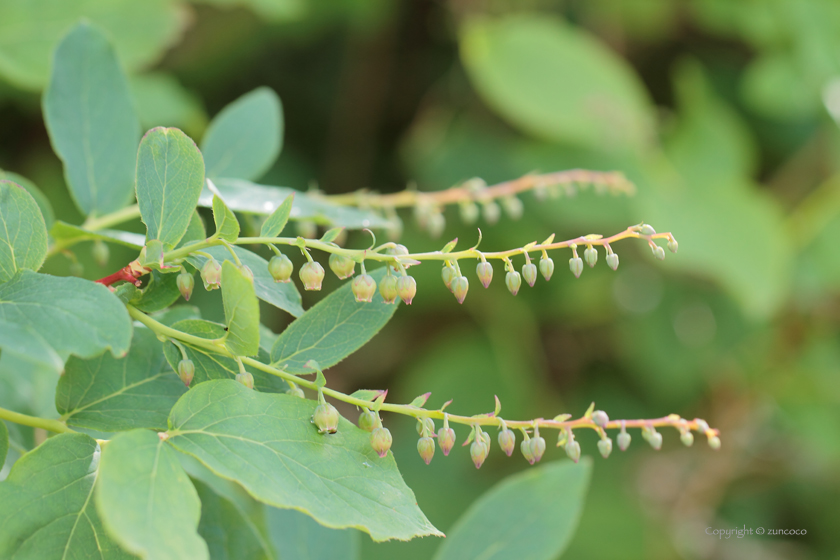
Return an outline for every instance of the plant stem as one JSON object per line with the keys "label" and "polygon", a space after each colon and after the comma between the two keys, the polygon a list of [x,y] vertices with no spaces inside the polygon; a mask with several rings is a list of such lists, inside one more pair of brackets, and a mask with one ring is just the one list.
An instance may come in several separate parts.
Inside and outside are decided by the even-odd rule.
{"label": "plant stem", "polygon": [[58,420],[54,420],[31,416],[0,408],[0,419],[23,425],[40,428],[57,433],[69,433],[75,431],[68,427],[62,422]]}

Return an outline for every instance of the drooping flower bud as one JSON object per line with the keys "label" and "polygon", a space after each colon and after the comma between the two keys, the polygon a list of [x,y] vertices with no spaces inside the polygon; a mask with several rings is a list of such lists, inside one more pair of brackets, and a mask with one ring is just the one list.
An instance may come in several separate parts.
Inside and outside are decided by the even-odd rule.
{"label": "drooping flower bud", "polygon": [[581,454],[581,449],[579,443],[573,438],[569,438],[569,439],[564,447],[564,449],[567,455],[572,461],[576,463],[579,461]]}
{"label": "drooping flower bud", "polygon": [[711,449],[716,450],[720,449],[721,443],[719,437],[715,435],[712,436],[708,438],[708,444]]}
{"label": "drooping flower bud", "polygon": [[592,413],[591,418],[592,422],[596,425],[602,428],[606,428],[609,420],[607,413],[601,410],[597,410]]}
{"label": "drooping flower bud", "polygon": [[498,442],[500,447],[505,454],[510,457],[515,449],[516,436],[514,432],[505,427],[498,435]]}
{"label": "drooping flower bud", "polygon": [[626,451],[629,446],[631,442],[631,438],[630,434],[622,430],[617,437],[618,446],[621,451]]}
{"label": "drooping flower bud", "polygon": [[615,253],[611,252],[606,255],[605,259],[608,266],[614,271],[618,269],[619,263],[619,256]]}
{"label": "drooping flower bud", "polygon": [[656,450],[660,450],[662,445],[663,439],[662,434],[654,430],[649,434],[648,441],[651,446]]}
{"label": "drooping flower bud", "polygon": [[380,426],[373,429],[370,436],[370,442],[373,449],[378,454],[380,458],[384,458],[391,446],[392,442],[392,437],[390,431],[384,427]]}
{"label": "drooping flower bud", "polygon": [[516,296],[521,285],[522,279],[518,271],[510,271],[506,273],[505,282],[506,286],[512,295]]}
{"label": "drooping flower bud", "polygon": [[598,256],[597,250],[593,247],[587,247],[584,252],[584,258],[586,262],[591,268],[594,267],[597,262]]}
{"label": "drooping flower bud", "polygon": [[534,286],[537,276],[537,266],[529,262],[522,266],[522,278],[527,282],[530,287]]}
{"label": "drooping flower bud", "polygon": [[516,220],[520,219],[523,214],[523,204],[519,198],[515,196],[506,197],[503,201],[505,210],[512,220]]}
{"label": "drooping flower bud", "polygon": [[438,432],[438,443],[445,456],[447,456],[454,445],[456,440],[456,434],[452,428],[442,427]]}
{"label": "drooping flower bud", "polygon": [[419,454],[426,464],[430,464],[435,452],[435,444],[433,438],[429,437],[422,437],[418,440],[417,449]]}
{"label": "drooping flower bud", "polygon": [[194,276],[182,268],[176,280],[176,284],[180,293],[185,300],[189,301],[194,288]]}
{"label": "drooping flower bud", "polygon": [[546,443],[543,437],[537,435],[530,439],[530,445],[531,453],[533,457],[535,462],[539,462],[544,454],[546,447]]}
{"label": "drooping flower bud", "polygon": [[541,273],[546,281],[549,281],[553,274],[555,266],[553,260],[549,257],[542,257],[539,262],[539,268]]}
{"label": "drooping flower bud", "polygon": [[78,261],[72,261],[69,267],[69,275],[77,277],[82,277],[84,274],[84,266]]}
{"label": "drooping flower bud", "polygon": [[358,424],[359,428],[363,430],[368,432],[372,432],[377,426],[381,424],[377,414],[370,410],[363,410],[359,417]]}
{"label": "drooping flower bud", "polygon": [[600,439],[597,444],[599,451],[603,458],[608,458],[611,453],[613,445],[612,444],[612,440],[608,438],[604,439]]}
{"label": "drooping flower bud", "polygon": [[680,438],[682,443],[687,447],[691,447],[694,441],[694,436],[690,431],[686,431],[681,434]]}
{"label": "drooping flower bud", "polygon": [[485,461],[489,451],[486,444],[481,438],[478,438],[471,444],[470,451],[471,458],[477,469],[479,469]]}
{"label": "drooping flower bud", "polygon": [[454,268],[450,266],[446,265],[442,268],[442,279],[447,288],[452,291],[451,285],[453,280],[456,278],[457,274]]}
{"label": "drooping flower bud", "polygon": [[493,268],[491,263],[484,261],[486,262],[479,262],[476,267],[476,273],[483,287],[488,288],[492,280],[493,276]]}
{"label": "drooping flower bud", "polygon": [[286,283],[290,282],[293,269],[293,264],[289,258],[286,255],[282,254],[271,258],[268,265],[268,270],[275,282]]}
{"label": "drooping flower bud", "polygon": [[323,267],[317,261],[309,261],[302,266],[299,272],[299,276],[304,285],[305,290],[310,291],[316,291],[321,289],[322,283],[325,273]]}
{"label": "drooping flower bud", "polygon": [[312,417],[312,422],[317,426],[320,433],[336,433],[339,421],[339,412],[330,403],[322,402],[316,408]]}
{"label": "drooping flower bud", "polygon": [[253,390],[254,384],[254,380],[253,376],[250,372],[244,371],[246,372],[238,373],[235,377],[236,381],[242,384],[248,388]]}
{"label": "drooping flower bud", "polygon": [[96,263],[101,267],[107,266],[109,259],[110,254],[108,246],[104,242],[100,240],[96,240],[93,244],[92,249],[92,255]]}
{"label": "drooping flower bud", "polygon": [[694,422],[696,423],[698,431],[699,431],[703,433],[709,432],[710,428],[708,424],[705,420],[697,418],[695,418]]}
{"label": "drooping flower bud", "polygon": [[188,387],[191,383],[194,377],[195,369],[194,363],[188,359],[182,359],[178,365],[178,373],[179,377],[184,384]]}
{"label": "drooping flower bud", "polygon": [[397,291],[402,301],[411,306],[412,301],[416,294],[416,282],[414,278],[410,276],[401,276],[397,281]]}
{"label": "drooping flower bud", "polygon": [[252,284],[254,280],[254,278],[253,271],[246,265],[242,264],[239,268],[245,278],[247,278]]}
{"label": "drooping flower bud", "polygon": [[648,224],[642,224],[641,229],[640,227],[639,233],[643,235],[653,235],[656,233],[654,228]]}
{"label": "drooping flower bud", "polygon": [[434,433],[435,427],[433,419],[428,417],[417,417],[416,429],[417,433],[422,436]]}
{"label": "drooping flower bud", "polygon": [[577,257],[574,257],[569,260],[570,271],[574,274],[576,278],[579,278],[582,273],[583,269],[583,262],[581,258]]}
{"label": "drooping flower bud", "polygon": [[536,462],[531,445],[531,439],[526,439],[521,442],[520,447],[521,452],[525,459],[532,465]]}
{"label": "drooping flower bud", "polygon": [[673,253],[677,253],[679,245],[676,239],[670,239],[667,244],[669,251]]}
{"label": "drooping flower bud", "polygon": [[438,210],[431,212],[428,217],[426,226],[431,237],[436,238],[440,237],[445,229],[445,219],[442,213]]}
{"label": "drooping flower bud", "polygon": [[459,304],[462,304],[467,294],[469,286],[468,279],[463,276],[459,276],[453,280],[452,285],[453,292]]}
{"label": "drooping flower bud", "polygon": [[355,271],[355,261],[349,257],[335,253],[332,253],[329,258],[329,267],[339,279],[345,279],[354,275]]}
{"label": "drooping flower bud", "polygon": [[398,295],[397,283],[398,281],[395,276],[388,274],[379,282],[379,291],[385,303],[392,304],[394,303]]}
{"label": "drooping flower bud", "polygon": [[222,267],[216,260],[211,258],[205,262],[201,270],[200,274],[204,284],[205,289],[209,291],[220,288],[221,272]]}
{"label": "drooping flower bud", "polygon": [[376,293],[376,282],[369,274],[362,274],[353,279],[351,288],[357,302],[372,302],[373,295]]}
{"label": "drooping flower bud", "polygon": [[485,221],[489,224],[493,225],[497,223],[500,217],[501,212],[500,208],[496,202],[492,201],[487,201],[483,206],[483,213]]}
{"label": "drooping flower bud", "polygon": [[476,222],[479,216],[479,209],[477,205],[473,202],[466,202],[460,204],[460,215],[462,220],[465,224],[470,225]]}
{"label": "drooping flower bud", "polygon": [[664,260],[665,256],[665,254],[664,250],[661,246],[655,245],[651,247],[651,248],[654,255],[658,260]]}
{"label": "drooping flower bud", "polygon": [[288,395],[299,398],[305,398],[305,395],[303,391],[299,386],[295,385],[291,385],[289,389],[284,392]]}

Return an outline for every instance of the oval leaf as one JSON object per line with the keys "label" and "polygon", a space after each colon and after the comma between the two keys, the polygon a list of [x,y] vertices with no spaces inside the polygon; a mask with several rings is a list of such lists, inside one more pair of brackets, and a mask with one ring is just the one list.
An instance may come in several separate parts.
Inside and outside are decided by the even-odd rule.
{"label": "oval leaf", "polygon": [[34,183],[21,175],[0,169],[0,180],[7,180],[17,184],[22,187],[32,196],[39,208],[47,228],[51,228],[55,219],[55,215],[53,209],[49,200]]}
{"label": "oval leaf", "polygon": [[266,507],[265,518],[268,532],[280,559],[293,558],[297,560],[356,560],[360,557],[361,533],[352,529],[338,530],[325,527],[318,523],[310,517],[294,510]]}
{"label": "oval leaf", "polygon": [[287,196],[276,210],[266,219],[261,228],[260,237],[277,237],[284,229],[288,221],[294,200],[294,193]]}
{"label": "oval leaf", "polygon": [[31,195],[17,184],[4,180],[0,180],[0,282],[5,282],[11,279],[17,271],[24,269],[38,270],[45,260],[47,251],[47,235],[45,222],[37,204]]}
{"label": "oval leaf", "polygon": [[234,242],[239,236],[240,226],[234,214],[219,196],[214,195],[212,203],[213,213],[216,230],[214,236],[227,241]]}
{"label": "oval leaf", "polygon": [[234,354],[240,356],[253,356],[259,352],[259,305],[255,292],[253,282],[244,275],[238,266],[231,261],[224,261],[222,265],[221,288],[225,318],[226,318],[227,332],[225,339],[225,346]]}

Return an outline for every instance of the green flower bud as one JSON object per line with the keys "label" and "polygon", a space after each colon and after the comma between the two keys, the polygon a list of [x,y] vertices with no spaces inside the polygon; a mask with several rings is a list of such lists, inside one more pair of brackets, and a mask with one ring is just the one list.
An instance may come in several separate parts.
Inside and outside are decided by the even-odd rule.
{"label": "green flower bud", "polygon": [[410,276],[401,276],[397,281],[397,291],[402,301],[411,306],[412,301],[416,294],[416,282],[414,278]]}
{"label": "green flower bud", "polygon": [[594,267],[597,262],[598,256],[597,250],[593,247],[587,247],[584,252],[584,257],[585,261],[591,268]]}
{"label": "green flower bud", "polygon": [[670,239],[667,244],[669,251],[673,253],[677,253],[679,245],[676,239]]}
{"label": "green flower bud", "polygon": [[454,294],[459,304],[462,304],[467,294],[469,286],[468,279],[463,276],[459,276],[453,280],[452,285],[453,294]]}
{"label": "green flower bud", "polygon": [[395,276],[388,274],[379,282],[379,291],[385,303],[394,304],[398,294],[397,284],[398,280]]}
{"label": "green flower bud", "polygon": [[567,455],[572,461],[576,463],[579,461],[581,454],[581,449],[579,444],[574,438],[570,438],[564,447],[564,449]]}
{"label": "green flower bud", "polygon": [[442,213],[438,211],[435,211],[428,216],[427,227],[429,234],[432,238],[436,238],[440,237],[445,229],[445,219]]}
{"label": "green flower bud", "polygon": [[662,445],[663,439],[662,434],[656,431],[650,433],[648,440],[649,444],[656,450],[660,450]]}
{"label": "green flower bud", "polygon": [[392,437],[390,432],[387,428],[380,426],[372,430],[370,437],[371,446],[380,458],[384,458],[391,446],[392,442]]}
{"label": "green flower bud", "polygon": [[539,262],[539,268],[541,273],[547,282],[549,281],[553,274],[555,267],[554,262],[551,258],[547,257],[542,257]]}
{"label": "green flower bud", "polygon": [[476,273],[483,287],[488,288],[492,280],[493,274],[493,268],[491,263],[487,262],[479,262],[476,267]]}
{"label": "green flower bud", "polygon": [[453,429],[451,428],[442,427],[438,432],[438,443],[445,456],[447,456],[454,445],[456,440],[456,435]]}
{"label": "green flower bud", "polygon": [[681,441],[686,447],[691,447],[694,441],[694,436],[690,431],[686,431],[681,433],[680,437]]}
{"label": "green flower bud", "polygon": [[477,439],[471,444],[470,451],[471,458],[477,469],[479,469],[485,461],[489,451],[485,442],[481,439]]}
{"label": "green flower bud", "polygon": [[655,257],[659,260],[664,260],[665,256],[665,253],[663,248],[657,245],[653,245],[655,246],[651,247],[653,253]]}
{"label": "green flower bud", "polygon": [[534,286],[537,276],[537,267],[532,263],[528,263],[522,266],[522,278],[527,282],[530,287]]}
{"label": "green flower bud", "polygon": [[582,273],[583,269],[583,262],[581,258],[577,257],[574,257],[569,260],[570,271],[574,274],[576,278],[579,278]]}
{"label": "green flower bud", "polygon": [[73,261],[69,267],[69,275],[77,277],[82,277],[84,274],[84,267],[81,263],[77,261]]}
{"label": "green flower bud", "polygon": [[460,214],[461,218],[464,223],[469,225],[474,223],[478,220],[479,214],[479,209],[477,205],[473,202],[467,202],[460,205]]}
{"label": "green flower bud", "polygon": [[376,282],[369,274],[363,274],[358,276],[352,281],[351,288],[357,302],[372,302],[373,297],[376,292]]}
{"label": "green flower bud", "polygon": [[609,421],[609,417],[603,410],[597,410],[592,413],[591,418],[592,422],[598,426],[605,429]]}
{"label": "green flower bud", "polygon": [[378,415],[374,412],[370,410],[363,410],[359,417],[358,424],[359,428],[367,432],[371,432],[382,423],[379,420]]}
{"label": "green flower bud", "polygon": [[205,262],[200,272],[200,275],[203,281],[205,289],[209,291],[220,288],[221,272],[222,267],[216,260],[211,258]]}
{"label": "green flower bud", "polygon": [[604,439],[600,439],[597,444],[599,451],[603,458],[608,458],[611,453],[613,445],[612,444],[612,440],[608,438]]}
{"label": "green flower bud", "polygon": [[619,256],[615,253],[608,253],[605,259],[608,266],[614,271],[618,269],[619,263]]}
{"label": "green flower bud", "polygon": [[184,384],[188,387],[191,383],[194,377],[195,369],[194,363],[188,359],[182,359],[178,365],[178,373],[179,377]]}
{"label": "green flower bud", "polygon": [[320,433],[336,433],[340,417],[337,409],[329,403],[323,402],[317,406],[312,417],[312,421],[318,428]]}
{"label": "green flower bud", "polygon": [[285,255],[281,254],[271,258],[268,265],[268,270],[275,282],[286,283],[290,282],[293,269],[293,264],[289,258]]}
{"label": "green flower bud", "polygon": [[500,447],[505,454],[510,457],[515,449],[516,437],[514,432],[506,428],[499,432],[498,437],[498,442]]}
{"label": "green flower bud", "polygon": [[489,451],[491,444],[491,439],[488,433],[481,430],[480,435],[481,439],[484,443],[487,448],[487,453],[489,453]]}
{"label": "green flower bud", "polygon": [[252,271],[248,266],[243,264],[239,268],[245,278],[247,278],[252,284],[254,280],[254,276]]}
{"label": "green flower bud", "polygon": [[316,291],[321,289],[322,283],[325,273],[323,267],[317,261],[309,261],[302,266],[299,272],[299,276],[304,285],[305,290],[310,291]]}
{"label": "green flower bud", "polygon": [[510,271],[506,273],[505,282],[506,285],[511,294],[515,296],[518,292],[521,285],[522,279],[520,275],[517,271]]}
{"label": "green flower bud", "polygon": [[387,249],[387,254],[397,256],[407,256],[409,253],[408,248],[404,245],[400,244],[396,244],[392,247]]}
{"label": "green flower bud", "polygon": [[506,213],[510,216],[511,219],[516,220],[520,219],[523,214],[523,204],[519,198],[515,196],[511,196],[504,199],[503,201]]}
{"label": "green flower bud", "polygon": [[708,444],[711,449],[716,450],[720,449],[721,443],[719,437],[715,435],[712,436],[708,438]]}
{"label": "green flower bud", "polygon": [[424,436],[424,427],[427,434],[433,434],[435,430],[434,419],[427,417],[417,417],[416,430],[419,435]]}
{"label": "green flower bud", "polygon": [[347,256],[334,253],[329,256],[329,267],[339,279],[346,279],[354,275],[355,271],[355,261]]}
{"label": "green flower bud", "polygon": [[419,454],[426,464],[429,465],[434,455],[435,449],[435,444],[433,438],[429,437],[422,437],[418,440],[417,449]]}
{"label": "green flower bud", "polygon": [[490,225],[493,225],[497,223],[500,217],[501,211],[497,203],[493,201],[489,201],[483,205],[483,213],[485,221]]}
{"label": "green flower bud", "polygon": [[93,244],[92,249],[92,255],[96,263],[101,267],[107,266],[109,259],[109,248],[104,242],[100,240],[96,240]]}
{"label": "green flower bud", "polygon": [[294,385],[284,392],[288,395],[299,398],[305,398],[305,395],[302,389],[298,385]]}
{"label": "green flower bud", "polygon": [[185,300],[189,301],[194,288],[194,276],[182,268],[176,280],[176,284],[180,293]]}
{"label": "green flower bud", "polygon": [[543,437],[539,436],[535,436],[529,440],[531,452],[535,462],[539,462],[544,454],[546,447],[546,443]]}
{"label": "green flower bud", "polygon": [[452,290],[451,285],[453,280],[456,278],[457,274],[454,267],[448,266],[444,266],[442,269],[442,279],[448,289]]}
{"label": "green flower bud", "polygon": [[247,372],[235,374],[235,380],[250,389],[253,389],[254,385],[254,379],[252,373],[245,371]]}
{"label": "green flower bud", "polygon": [[625,451],[629,446],[631,442],[631,438],[630,434],[625,431],[623,431],[618,434],[617,440],[620,451]]}
{"label": "green flower bud", "polygon": [[521,452],[525,459],[532,465],[536,462],[531,445],[531,439],[526,439],[521,442],[520,447]]}
{"label": "green flower bud", "polygon": [[640,234],[650,236],[648,235],[653,235],[656,233],[653,227],[647,224],[642,224],[642,225],[639,231]]}
{"label": "green flower bud", "polygon": [[709,432],[710,428],[708,424],[705,420],[697,418],[695,418],[695,422],[697,426],[698,431],[699,431],[703,433]]}

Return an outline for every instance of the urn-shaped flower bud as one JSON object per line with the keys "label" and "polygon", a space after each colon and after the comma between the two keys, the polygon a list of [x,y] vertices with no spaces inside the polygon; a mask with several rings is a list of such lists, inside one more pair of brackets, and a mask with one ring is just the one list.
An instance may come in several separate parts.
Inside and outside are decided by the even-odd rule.
{"label": "urn-shaped flower bud", "polygon": [[310,291],[316,291],[321,289],[322,283],[325,273],[323,267],[317,261],[311,261],[304,264],[299,271],[299,276],[304,285],[305,290]]}
{"label": "urn-shaped flower bud", "polygon": [[220,288],[221,274],[221,266],[215,259],[209,259],[203,266],[200,273],[202,279],[206,290],[212,290]]}
{"label": "urn-shaped flower bud", "polygon": [[512,295],[517,295],[522,281],[520,274],[516,271],[510,271],[506,273],[505,282],[506,286]]}
{"label": "urn-shaped flower bud", "polygon": [[515,449],[516,437],[514,432],[507,428],[506,428],[498,433],[498,442],[500,447],[505,454],[510,457]]}
{"label": "urn-shaped flower bud", "polygon": [[642,224],[641,229],[640,227],[639,233],[643,235],[653,235],[656,233],[654,228],[648,224]]}
{"label": "urn-shaped flower bud", "polygon": [[452,290],[459,304],[462,304],[466,297],[468,290],[469,286],[468,279],[463,276],[459,276],[453,280],[452,285]]}
{"label": "urn-shaped flower bud", "polygon": [[512,196],[504,199],[504,207],[506,212],[512,220],[517,220],[521,218],[523,214],[523,203],[518,197]]}
{"label": "urn-shaped flower bud", "polygon": [[576,463],[579,461],[581,454],[581,449],[579,443],[573,438],[569,438],[564,447],[565,452],[570,459]]}
{"label": "urn-shaped flower bud", "polygon": [[376,293],[376,282],[369,274],[363,274],[356,277],[352,282],[351,288],[357,302],[372,302],[373,295]]}
{"label": "urn-shaped flower bud", "polygon": [[345,279],[353,276],[355,269],[355,261],[352,259],[346,256],[334,253],[329,256],[329,267],[339,279]]}
{"label": "urn-shaped flower bud", "polygon": [[424,429],[427,434],[433,434],[435,429],[434,420],[428,417],[417,417],[416,430],[419,435],[424,436]]}
{"label": "urn-shaped flower bud", "polygon": [[371,446],[380,458],[384,458],[391,446],[392,442],[392,437],[390,431],[386,428],[381,426],[376,428],[371,432],[370,439]]}
{"label": "urn-shaped flower bud", "polygon": [[195,367],[193,362],[188,359],[182,359],[178,365],[178,373],[179,377],[184,384],[188,387],[193,379],[195,371]]}
{"label": "urn-shaped flower bud", "polygon": [[658,260],[664,260],[665,256],[665,254],[664,250],[661,246],[655,245],[651,247],[651,248],[654,255]]}
{"label": "urn-shaped flower bud", "polygon": [[609,420],[607,413],[601,410],[597,410],[592,413],[591,418],[592,422],[596,425],[602,428],[606,428]]}
{"label": "urn-shaped flower bud", "polygon": [[579,278],[582,273],[583,269],[583,262],[581,258],[577,257],[574,257],[569,260],[569,265],[571,272],[576,276],[574,277]]}
{"label": "urn-shaped flower bud", "polygon": [[500,217],[501,212],[500,208],[496,202],[490,201],[485,203],[483,207],[483,213],[485,221],[489,224],[493,225],[497,223]]}
{"label": "urn-shaped flower bud", "polygon": [[312,422],[317,426],[320,433],[336,433],[339,421],[339,414],[336,408],[329,403],[323,402],[317,406],[312,417]]}
{"label": "urn-shaped flower bud", "polygon": [[521,452],[525,459],[532,465],[536,462],[531,445],[531,439],[526,439],[521,442],[520,447]]}
{"label": "urn-shaped flower bud", "polygon": [[428,215],[427,227],[429,234],[432,238],[439,238],[445,229],[445,219],[443,215],[439,210]]}
{"label": "urn-shaped flower bud", "polygon": [[456,440],[456,435],[453,429],[448,427],[442,427],[438,432],[438,443],[445,456],[447,456],[454,445]]}
{"label": "urn-shaped flower bud", "polygon": [[621,451],[625,451],[629,446],[631,442],[631,438],[630,434],[625,431],[621,431],[617,437],[618,446]]}
{"label": "urn-shaped flower bud", "polygon": [[109,259],[110,254],[108,246],[100,240],[96,240],[93,244],[92,249],[92,255],[96,263],[101,267],[107,266]]}
{"label": "urn-shaped flower bud", "polygon": [[281,254],[271,258],[268,265],[268,270],[275,282],[286,283],[290,282],[293,269],[293,262],[285,255]]}
{"label": "urn-shaped flower bud", "polygon": [[242,264],[239,268],[245,278],[247,278],[252,284],[254,280],[254,278],[253,271],[246,265]]}
{"label": "urn-shaped flower bud", "polygon": [[454,267],[448,266],[444,266],[441,273],[443,282],[450,291],[452,291],[452,286],[451,288],[452,281],[456,278],[457,274]]}
{"label": "urn-shaped flower bud", "polygon": [[619,263],[619,256],[615,253],[608,253],[605,258],[607,264],[613,271],[617,270]]}
{"label": "urn-shaped flower bud", "polygon": [[180,293],[185,300],[189,301],[194,288],[194,276],[185,270],[187,269],[182,269],[176,280],[176,284]]}
{"label": "urn-shaped flower bud", "polygon": [[416,282],[414,278],[410,276],[401,276],[397,281],[397,288],[398,294],[402,301],[409,305],[413,302],[412,301],[416,294]]}
{"label": "urn-shaped flower bud", "polygon": [[658,432],[654,431],[649,434],[648,441],[651,446],[656,450],[660,450],[662,445],[663,439],[662,434]]}
{"label": "urn-shaped flower bud", "polygon": [[593,247],[587,247],[584,252],[584,257],[585,261],[590,267],[594,267],[597,262],[598,256],[597,250]]}
{"label": "urn-shaped flower bud", "polygon": [[471,458],[477,469],[481,467],[487,456],[489,451],[485,442],[480,437],[471,443],[470,452]]}
{"label": "urn-shaped flower bud", "polygon": [[430,464],[435,452],[435,444],[433,438],[429,437],[422,437],[418,440],[417,449],[419,454],[426,464]]}
{"label": "urn-shaped flower bud", "polygon": [[476,273],[483,287],[488,288],[492,280],[493,276],[493,268],[491,263],[484,261],[486,262],[479,262],[476,267]]}
{"label": "urn-shaped flower bud", "polygon": [[466,224],[470,225],[476,222],[479,216],[479,208],[474,202],[470,202],[460,204],[460,214],[462,221]]}
{"label": "urn-shaped flower bud", "polygon": [[694,436],[690,431],[686,431],[681,434],[680,438],[682,443],[687,447],[691,447],[694,441]]}
{"label": "urn-shaped flower bud", "polygon": [[398,294],[397,284],[398,280],[395,276],[388,274],[379,282],[379,291],[385,303],[392,304],[394,303]]}
{"label": "urn-shaped flower bud", "polygon": [[531,452],[535,462],[539,462],[544,454],[546,447],[546,443],[543,437],[539,436],[536,436],[530,439],[530,444]]}
{"label": "urn-shaped flower bud", "polygon": [[549,257],[542,257],[539,262],[539,268],[541,273],[547,282],[552,276],[555,268],[554,261]]}
{"label": "urn-shaped flower bud", "polygon": [[527,282],[530,287],[533,287],[536,281],[537,275],[537,266],[530,262],[523,265],[522,270],[522,278]]}
{"label": "urn-shaped flower bud", "polygon": [[358,424],[361,429],[368,432],[372,432],[380,423],[380,422],[376,413],[370,410],[364,410],[359,417]]}
{"label": "urn-shaped flower bud", "polygon": [[253,376],[250,372],[244,371],[246,372],[236,374],[235,380],[250,389],[253,389],[254,385],[254,380]]}
{"label": "urn-shaped flower bud", "polygon": [[669,251],[673,253],[677,253],[679,245],[676,239],[670,239],[667,244]]}
{"label": "urn-shaped flower bud", "polygon": [[721,443],[719,437],[715,435],[712,436],[708,438],[708,444],[711,449],[716,450],[720,449]]}
{"label": "urn-shaped flower bud", "polygon": [[612,440],[608,438],[604,439],[600,439],[597,444],[599,451],[603,458],[608,458],[611,453],[613,447]]}
{"label": "urn-shaped flower bud", "polygon": [[298,385],[294,385],[284,392],[288,395],[299,398],[305,398],[305,395],[302,389]]}

